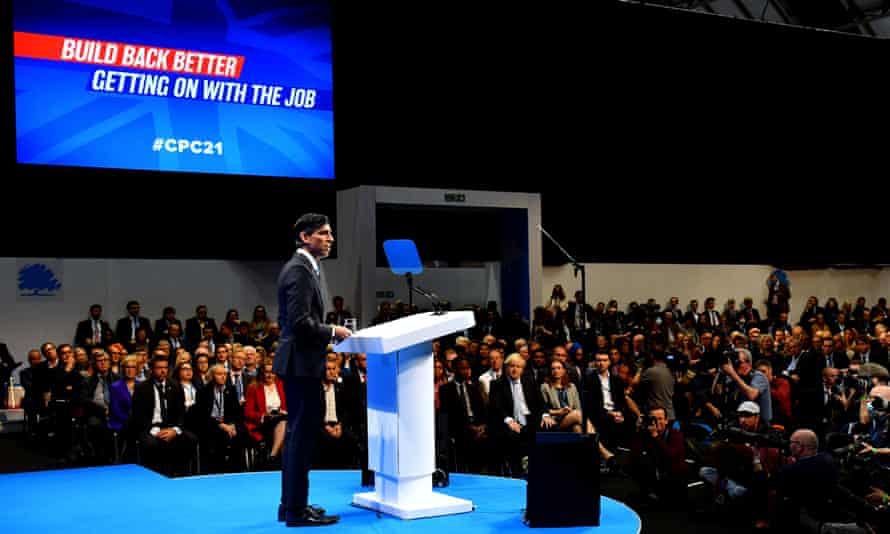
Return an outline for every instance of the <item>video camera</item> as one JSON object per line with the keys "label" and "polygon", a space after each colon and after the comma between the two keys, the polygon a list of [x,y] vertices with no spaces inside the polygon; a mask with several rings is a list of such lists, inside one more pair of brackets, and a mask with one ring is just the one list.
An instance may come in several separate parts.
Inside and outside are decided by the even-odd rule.
{"label": "video camera", "polygon": [[738,426],[729,425],[718,428],[718,436],[722,439],[732,443],[757,445],[759,447],[766,447],[778,449],[786,454],[790,454],[790,441],[780,434],[776,432],[753,432],[744,430]]}
{"label": "video camera", "polygon": [[734,347],[729,346],[723,348],[717,354],[718,367],[724,365],[728,363],[737,369],[740,363],[739,354]]}
{"label": "video camera", "polygon": [[668,368],[672,371],[686,371],[689,367],[689,359],[683,352],[669,352],[665,354],[665,360]]}
{"label": "video camera", "polygon": [[860,376],[857,370],[850,369],[844,377],[839,382],[835,387],[838,393],[845,393],[850,390],[854,390],[859,394],[868,394],[872,387],[871,380],[867,377]]}

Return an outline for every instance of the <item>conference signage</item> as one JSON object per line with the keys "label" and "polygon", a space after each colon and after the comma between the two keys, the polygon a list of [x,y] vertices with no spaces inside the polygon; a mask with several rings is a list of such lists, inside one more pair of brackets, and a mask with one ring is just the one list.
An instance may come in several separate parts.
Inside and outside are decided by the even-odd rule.
{"label": "conference signage", "polygon": [[78,0],[14,0],[14,32],[17,157],[19,163],[165,171],[201,172],[330,179],[334,177],[330,7],[327,1],[271,0]]}

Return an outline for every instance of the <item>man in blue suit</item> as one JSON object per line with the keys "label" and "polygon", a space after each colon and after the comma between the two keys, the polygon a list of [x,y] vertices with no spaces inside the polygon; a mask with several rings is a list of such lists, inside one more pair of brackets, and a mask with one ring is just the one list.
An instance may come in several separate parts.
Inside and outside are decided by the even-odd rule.
{"label": "man in blue suit", "polygon": [[327,344],[350,336],[351,332],[344,327],[324,324],[324,305],[326,298],[321,280],[320,260],[329,255],[334,238],[327,216],[316,214],[305,214],[298,219],[294,226],[298,249],[281,271],[278,282],[279,322],[282,328],[272,370],[283,379],[288,407],[287,431],[282,459],[282,493],[278,516],[278,521],[285,521],[288,527],[326,525],[336,523],[340,517],[325,515],[324,509],[308,505],[308,475],[318,431],[321,425],[321,398],[319,394],[324,374]]}

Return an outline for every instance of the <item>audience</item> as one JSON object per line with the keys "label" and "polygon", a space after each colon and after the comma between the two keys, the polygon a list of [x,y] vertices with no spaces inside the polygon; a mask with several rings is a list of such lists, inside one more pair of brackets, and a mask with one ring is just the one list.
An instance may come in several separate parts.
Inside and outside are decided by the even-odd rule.
{"label": "audience", "polygon": [[[719,312],[714,297],[705,298],[701,311],[695,298],[683,310],[678,297],[671,297],[662,310],[653,298],[620,311],[617,300],[590,306],[577,294],[571,303],[563,296],[535,310],[531,329],[511,312],[503,320],[495,305],[477,309],[478,323],[465,337],[440,339],[434,344],[437,436],[437,464],[444,469],[518,476],[526,473],[528,450],[537,431],[580,432],[586,415],[588,432],[597,432],[604,472],[629,472],[647,502],[679,504],[687,496],[686,483],[699,477],[713,490],[712,503],[738,502],[755,526],[791,524],[807,515],[816,522],[829,520],[824,498],[837,484],[837,469],[819,444],[865,435],[861,448],[878,461],[890,460],[890,408],[879,403],[890,401],[886,300],[870,308],[862,298],[854,305],[810,297],[797,323],[788,322],[790,292],[782,280],[770,279],[764,320],[753,299],[728,299]],[[271,365],[281,328],[257,305],[250,322],[240,321],[236,309],[229,310],[219,330],[203,304],[183,329],[172,307],[166,307],[153,329],[134,300],[114,330],[101,320],[102,306],[91,306],[89,318],[76,324],[75,345],[46,343],[28,353],[29,366],[19,374],[25,390],[24,406],[32,435],[61,457],[80,457],[98,465],[117,457],[108,446],[113,433],[141,449],[140,462],[168,474],[194,473],[195,445],[200,441],[207,472],[242,470],[245,446],[267,451],[269,467],[277,464],[285,437],[286,398]],[[332,467],[367,466],[367,356],[330,354],[326,366],[317,464]],[[403,303],[381,306],[374,323],[393,320],[411,312]],[[335,297],[332,324],[352,318],[341,297]],[[760,434],[778,442],[736,442],[726,428],[747,439]],[[716,428],[711,448],[703,448],[702,424]],[[864,498],[886,495],[890,488],[872,487]],[[790,437],[791,449],[786,455],[777,444]]]}

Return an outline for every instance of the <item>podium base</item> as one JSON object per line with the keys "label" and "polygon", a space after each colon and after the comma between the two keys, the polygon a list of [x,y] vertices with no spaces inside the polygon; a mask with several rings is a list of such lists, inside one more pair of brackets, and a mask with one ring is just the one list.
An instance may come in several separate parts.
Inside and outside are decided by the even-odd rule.
{"label": "podium base", "polygon": [[423,498],[423,503],[401,504],[384,502],[378,499],[377,492],[358,493],[353,495],[353,505],[377,511],[403,519],[415,519],[471,512],[475,506],[471,501],[457,498],[433,492]]}

